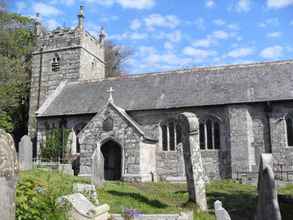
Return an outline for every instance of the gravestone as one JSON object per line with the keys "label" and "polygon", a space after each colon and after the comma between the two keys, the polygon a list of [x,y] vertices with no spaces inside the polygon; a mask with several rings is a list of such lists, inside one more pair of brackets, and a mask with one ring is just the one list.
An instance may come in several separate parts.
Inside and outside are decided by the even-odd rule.
{"label": "gravestone", "polygon": [[32,169],[33,165],[33,149],[31,140],[29,136],[25,135],[24,135],[19,143],[19,162],[20,170],[28,170]]}
{"label": "gravestone", "polygon": [[231,220],[230,216],[226,210],[226,209],[222,207],[222,202],[218,200],[214,202],[214,206],[216,218],[216,220]]}
{"label": "gravestone", "polygon": [[15,205],[16,189],[17,177],[19,169],[18,164],[15,148],[14,142],[11,136],[7,133],[4,130],[0,129],[0,210],[1,220],[15,220]]}
{"label": "gravestone", "polygon": [[74,193],[76,194],[72,194],[64,196],[63,196],[57,199],[57,204],[58,202],[60,206],[66,206],[67,208],[66,204],[70,205],[69,215],[69,219],[72,220],[106,220],[110,217],[109,216],[108,212],[110,208],[107,204],[96,206],[89,201],[85,196],[80,193]]}
{"label": "gravestone", "polygon": [[199,126],[198,119],[195,114],[191,113],[182,113],[178,116],[178,120],[182,128],[182,135],[183,151],[185,168],[186,174],[188,191],[189,195],[189,200],[196,202],[202,210],[207,210],[207,205],[205,183],[205,179],[206,179],[203,166],[200,149],[199,142]]}
{"label": "gravestone", "polygon": [[99,202],[98,200],[95,186],[91,184],[75,183],[73,186],[73,192],[76,193],[80,193],[84,195],[89,197],[91,201],[95,201],[96,204],[99,204]]}
{"label": "gravestone", "polygon": [[259,168],[258,185],[257,190],[258,194],[257,205],[256,215],[255,219],[258,220],[281,220],[280,208],[279,207],[278,201],[277,190],[274,177],[273,166],[273,159],[272,154],[265,153],[261,155]]}
{"label": "gravestone", "polygon": [[104,159],[100,148],[100,144],[97,144],[97,146],[93,154],[91,160],[92,158],[91,176],[91,183],[97,187],[99,187],[103,185],[104,179]]}

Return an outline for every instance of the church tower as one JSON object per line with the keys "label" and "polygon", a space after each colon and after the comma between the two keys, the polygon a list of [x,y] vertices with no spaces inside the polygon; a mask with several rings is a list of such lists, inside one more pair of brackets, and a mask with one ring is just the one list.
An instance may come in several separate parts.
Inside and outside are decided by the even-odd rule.
{"label": "church tower", "polygon": [[35,50],[32,55],[32,69],[31,86],[30,99],[29,122],[29,135],[34,139],[37,128],[36,117],[36,112],[46,99],[58,86],[64,80],[72,81],[95,80],[101,80],[105,78],[104,45],[105,34],[101,31],[97,39],[85,30],[84,23],[84,17],[83,8],[81,5],[78,17],[78,24],[74,29],[64,28],[58,28],[50,32],[45,31],[41,24],[38,13],[35,21],[34,30],[36,37],[36,45]]}

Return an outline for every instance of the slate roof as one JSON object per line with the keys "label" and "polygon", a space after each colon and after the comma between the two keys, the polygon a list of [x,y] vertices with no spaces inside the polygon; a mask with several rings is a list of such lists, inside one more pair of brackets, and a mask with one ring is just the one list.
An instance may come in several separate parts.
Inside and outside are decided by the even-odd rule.
{"label": "slate roof", "polygon": [[119,78],[111,78],[100,81],[88,82],[72,82],[65,85],[59,93],[54,98],[47,107],[40,111],[38,117],[47,116],[69,115],[93,113],[97,112],[106,104],[109,95],[106,91],[111,87],[115,90],[113,94],[114,103],[127,111],[136,110],[165,109],[182,107],[205,106],[228,104],[282,100],[289,100],[293,99],[293,59],[288,61],[270,62],[250,64],[234,65],[218,67],[197,68],[166,72],[131,76]]}

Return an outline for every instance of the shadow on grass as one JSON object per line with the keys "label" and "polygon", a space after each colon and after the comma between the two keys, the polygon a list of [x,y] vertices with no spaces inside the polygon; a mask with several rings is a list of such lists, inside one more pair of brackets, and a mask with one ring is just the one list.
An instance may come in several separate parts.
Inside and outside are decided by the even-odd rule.
{"label": "shadow on grass", "polygon": [[115,196],[126,197],[130,197],[138,201],[146,204],[153,207],[158,208],[166,208],[169,206],[163,203],[158,200],[151,200],[146,197],[141,195],[142,194],[137,193],[125,192],[120,192],[112,190],[108,191],[108,193]]}
{"label": "shadow on grass", "polygon": [[188,193],[187,190],[183,190],[179,191],[175,191],[174,194],[183,194]]}

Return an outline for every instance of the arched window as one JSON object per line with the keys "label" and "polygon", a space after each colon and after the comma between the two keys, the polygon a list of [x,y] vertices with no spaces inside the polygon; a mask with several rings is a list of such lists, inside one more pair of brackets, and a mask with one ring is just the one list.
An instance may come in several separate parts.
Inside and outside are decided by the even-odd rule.
{"label": "arched window", "polygon": [[199,132],[200,138],[200,148],[204,150],[215,149],[220,149],[220,125],[218,120],[211,117],[212,118],[207,118],[203,120],[200,121],[199,130],[200,128],[200,134]]}
{"label": "arched window", "polygon": [[287,145],[293,147],[293,115],[291,114],[287,116],[286,118],[286,122],[287,138]]}
{"label": "arched window", "polygon": [[176,146],[182,142],[182,137],[181,128],[179,124],[178,124],[176,120],[169,120],[161,124],[162,140],[162,147],[163,151],[174,151],[176,150]]}
{"label": "arched window", "polygon": [[60,58],[58,54],[56,52],[52,60],[52,71],[55,72],[59,71],[60,69]]}

